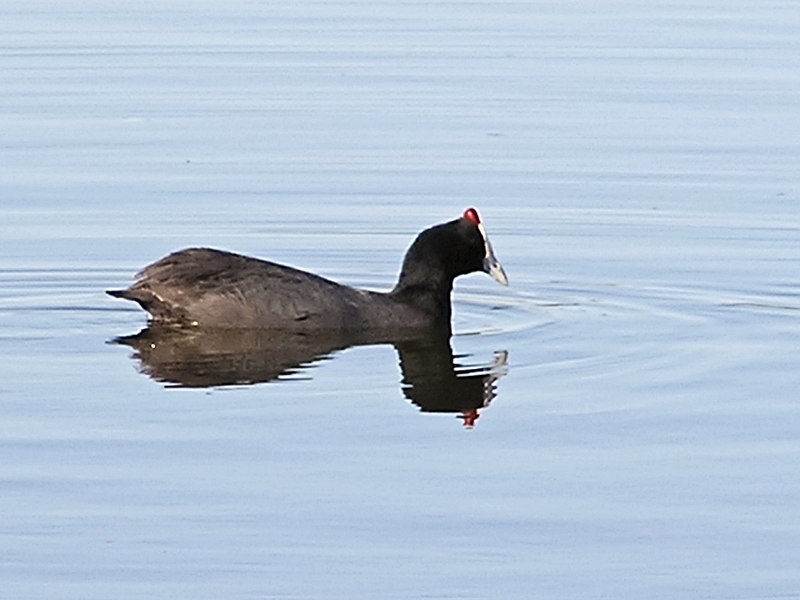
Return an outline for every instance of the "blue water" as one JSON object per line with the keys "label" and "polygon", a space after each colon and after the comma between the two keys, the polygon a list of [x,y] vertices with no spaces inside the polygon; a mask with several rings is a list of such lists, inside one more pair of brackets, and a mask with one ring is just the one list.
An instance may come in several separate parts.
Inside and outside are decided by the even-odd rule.
{"label": "blue water", "polygon": [[[800,357],[800,107],[799,12],[792,2],[612,2],[246,3],[28,3],[0,8],[0,408],[0,598],[199,598],[800,598]],[[477,205],[512,284],[506,290],[479,273],[456,284],[453,349],[459,373],[494,373],[494,393],[470,429],[459,411],[424,412],[409,400],[397,350],[387,344],[349,348],[300,366],[278,382],[189,388],[151,378],[132,350],[109,341],[139,331],[147,321],[140,309],[102,293],[127,284],[139,267],[188,244],[216,246],[276,260],[370,289],[391,288],[404,251],[418,230],[455,217]]]}

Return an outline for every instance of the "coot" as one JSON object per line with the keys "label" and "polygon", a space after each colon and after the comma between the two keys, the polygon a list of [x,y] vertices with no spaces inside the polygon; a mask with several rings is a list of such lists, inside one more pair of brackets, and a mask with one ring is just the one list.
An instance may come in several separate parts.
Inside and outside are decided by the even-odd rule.
{"label": "coot", "polygon": [[495,255],[477,211],[469,207],[459,219],[431,227],[419,234],[406,253],[398,282],[390,292],[385,293],[356,289],[295,268],[216,249],[192,248],[175,252],[146,267],[137,275],[135,284],[124,290],[108,290],[111,296],[135,301],[150,313],[153,323],[220,328],[259,328],[298,331],[443,328],[449,331],[451,315],[451,293],[455,276],[483,270],[504,286],[509,282]]}

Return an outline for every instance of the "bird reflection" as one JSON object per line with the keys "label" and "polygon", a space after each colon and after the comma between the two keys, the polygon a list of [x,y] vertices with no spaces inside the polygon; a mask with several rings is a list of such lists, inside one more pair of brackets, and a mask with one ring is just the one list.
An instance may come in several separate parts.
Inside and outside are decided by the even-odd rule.
{"label": "bird reflection", "polygon": [[404,395],[423,412],[457,414],[468,428],[473,427],[481,412],[496,397],[496,381],[507,372],[507,352],[499,352],[486,364],[464,364],[465,356],[453,356],[448,333],[439,331],[411,336],[394,332],[304,334],[263,330],[228,330],[192,328],[175,328],[152,325],[134,335],[115,338],[112,342],[128,346],[134,350],[132,357],[140,362],[139,370],[154,380],[169,386],[199,388],[254,384],[304,375],[312,364],[331,357],[333,353],[353,346],[392,344],[398,353],[402,375],[401,388]]}

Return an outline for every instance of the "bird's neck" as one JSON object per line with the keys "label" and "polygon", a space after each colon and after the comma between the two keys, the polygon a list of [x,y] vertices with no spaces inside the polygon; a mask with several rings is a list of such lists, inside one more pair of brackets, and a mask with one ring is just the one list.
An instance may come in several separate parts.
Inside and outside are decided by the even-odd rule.
{"label": "bird's neck", "polygon": [[430,315],[435,322],[449,322],[451,317],[451,295],[453,284],[452,280],[440,280],[432,279],[414,282],[404,281],[402,278],[389,294],[397,301],[414,307]]}

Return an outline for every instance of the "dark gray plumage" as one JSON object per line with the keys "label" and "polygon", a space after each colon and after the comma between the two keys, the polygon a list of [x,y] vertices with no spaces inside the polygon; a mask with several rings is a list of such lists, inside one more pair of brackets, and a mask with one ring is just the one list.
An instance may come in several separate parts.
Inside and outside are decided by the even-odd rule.
{"label": "dark gray plumage", "polygon": [[206,248],[190,248],[173,253],[143,269],[132,286],[124,290],[109,290],[109,295],[138,302],[151,316],[154,322],[190,326],[229,328],[260,328],[299,331],[388,328],[450,328],[451,296],[454,277],[483,270],[505,285],[508,279],[496,259],[476,210],[468,209],[461,218],[423,231],[409,248],[396,286],[388,294],[352,288],[298,269],[225,251]]}

